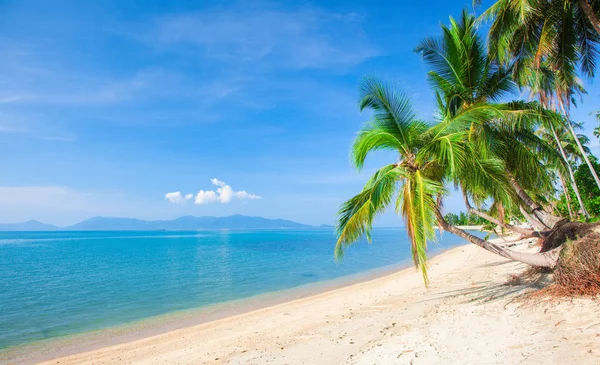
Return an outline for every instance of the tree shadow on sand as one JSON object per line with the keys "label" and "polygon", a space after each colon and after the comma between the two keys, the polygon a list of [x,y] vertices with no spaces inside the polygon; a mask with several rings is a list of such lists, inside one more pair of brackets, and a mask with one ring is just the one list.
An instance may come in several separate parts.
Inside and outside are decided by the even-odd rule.
{"label": "tree shadow on sand", "polygon": [[489,303],[509,299],[507,304],[519,299],[524,299],[526,295],[544,288],[551,284],[550,274],[535,273],[527,269],[524,270],[522,265],[511,261],[503,261],[483,265],[480,267],[501,267],[514,266],[514,270],[510,269],[506,271],[520,273],[518,274],[498,274],[497,278],[490,280],[479,280],[472,282],[469,287],[453,290],[442,291],[435,295],[435,299],[456,299],[461,303]]}

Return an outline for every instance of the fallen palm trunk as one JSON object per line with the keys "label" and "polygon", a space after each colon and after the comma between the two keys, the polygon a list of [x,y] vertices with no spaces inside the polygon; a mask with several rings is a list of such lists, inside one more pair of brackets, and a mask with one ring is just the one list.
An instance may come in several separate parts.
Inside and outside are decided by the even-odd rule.
{"label": "fallen palm trunk", "polygon": [[463,192],[464,201],[468,212],[476,215],[486,220],[503,228],[508,229],[514,232],[522,234],[527,237],[544,237],[544,232],[539,232],[534,230],[516,226],[502,221],[493,217],[486,213],[480,211],[473,208],[470,203],[467,195]]}
{"label": "fallen palm trunk", "polygon": [[534,201],[525,191],[516,180],[512,175],[509,180],[515,191],[519,197],[532,212],[533,217],[543,224],[546,229],[551,229],[555,227],[557,223],[563,220],[563,218],[555,216],[543,210],[541,206]]}
{"label": "fallen palm trunk", "polygon": [[531,266],[538,267],[548,268],[552,269],[556,266],[560,252],[562,248],[561,246],[546,252],[532,253],[521,252],[508,249],[502,246],[475,236],[465,231],[447,223],[438,208],[435,213],[439,224],[444,230],[454,234],[488,251],[512,260],[521,262]]}

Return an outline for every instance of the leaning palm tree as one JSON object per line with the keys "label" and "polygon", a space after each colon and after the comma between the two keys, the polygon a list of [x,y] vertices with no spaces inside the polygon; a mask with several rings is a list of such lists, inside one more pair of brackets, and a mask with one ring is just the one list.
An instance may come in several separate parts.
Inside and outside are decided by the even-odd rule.
{"label": "leaning palm tree", "polygon": [[[493,55],[503,62],[515,62],[514,70],[516,75],[528,68],[536,72],[542,72],[542,65],[546,64],[554,75],[555,97],[557,105],[565,116],[565,125],[575,138],[576,134],[570,119],[570,108],[575,96],[585,92],[577,76],[576,70],[578,65],[583,75],[592,78],[594,74],[600,41],[600,31],[597,14],[600,10],[600,0],[581,0],[577,1],[551,0],[534,1],[528,0],[499,0],[483,13],[481,19],[492,19],[489,35],[489,46]],[[600,181],[581,145],[574,139],[599,188]]]}
{"label": "leaning palm tree", "polygon": [[[590,218],[589,212],[586,209],[580,194],[579,189],[574,174],[572,164],[576,165],[580,163],[581,157],[579,150],[572,137],[565,129],[558,126],[549,125],[549,128],[540,128],[537,132],[542,139],[546,140],[548,144],[558,149],[566,162],[566,167],[569,174],[571,185],[581,211],[585,218]],[[573,216],[570,205],[570,195],[568,192],[568,186],[564,176],[564,172],[560,170],[555,170],[558,174],[570,214],[572,219]],[[589,140],[585,135],[577,134],[578,138],[583,147],[585,153],[591,152],[588,146]],[[580,123],[576,127],[581,128]]]}
{"label": "leaning palm tree", "polygon": [[[521,68],[520,72],[515,74],[516,82],[520,88],[529,89],[531,99],[537,99],[545,108],[550,109],[552,100],[554,99],[555,81],[554,74],[545,62],[540,64],[533,68],[530,61],[528,67]],[[552,121],[545,123],[543,127],[538,130],[538,134],[551,145],[558,148],[563,159],[566,163],[564,165],[569,176],[571,185],[576,196],[581,211],[586,218],[591,218],[585,207],[582,199],[575,179],[573,170],[568,158],[568,154],[565,150],[566,147],[563,141],[568,135],[564,133],[566,121],[558,120],[562,123],[552,123]],[[570,203],[570,198],[567,189],[566,179],[564,177],[564,172],[557,168],[557,171],[566,199],[570,217],[573,218],[573,214]],[[589,153],[589,149],[584,149],[584,153]]]}
{"label": "leaning palm tree", "polygon": [[[436,239],[435,226],[457,235],[480,247],[504,257],[540,267],[553,267],[557,261],[559,249],[541,253],[526,253],[514,251],[475,236],[446,222],[441,212],[443,201],[448,191],[446,185],[460,178],[468,178],[473,186],[480,186],[486,182],[493,181],[510,191],[510,186],[504,173],[506,167],[500,159],[486,156],[476,149],[476,144],[469,141],[469,129],[465,128],[465,120],[430,125],[416,118],[408,100],[401,92],[375,78],[366,78],[361,82],[359,107],[361,111],[367,109],[373,111],[372,119],[366,123],[358,134],[352,147],[351,160],[360,171],[371,151],[388,150],[397,154],[396,160],[378,170],[367,182],[361,192],[342,205],[336,230],[338,237],[335,254],[338,259],[343,255],[344,248],[365,235],[369,240],[373,219],[394,204],[397,213],[403,217],[410,242],[414,265],[421,269],[423,277],[427,284],[427,244]],[[477,117],[474,112],[468,120]]]}
{"label": "leaning palm tree", "polygon": [[[506,163],[514,193],[523,197],[523,201],[546,228],[552,228],[560,218],[547,214],[526,194],[526,190],[532,190],[550,195],[553,191],[552,181],[545,171],[548,163],[561,168],[565,165],[552,147],[533,133],[541,121],[552,124],[557,120],[557,115],[547,111],[535,102],[520,102],[498,103],[497,101],[509,92],[517,90],[512,77],[512,65],[505,66],[487,54],[483,40],[476,31],[474,17],[464,11],[460,20],[450,19],[450,27],[442,26],[443,35],[439,38],[427,38],[415,49],[432,68],[428,75],[437,96],[439,118],[456,126],[462,122],[469,131],[469,140],[475,144],[479,153],[498,158]],[[508,227],[504,222],[494,219],[471,206],[469,196],[478,205],[490,198],[510,208],[512,196],[502,189],[492,192],[493,182],[482,182],[482,186],[476,186],[459,177],[456,182],[461,188],[465,196],[465,203],[470,212],[501,226],[522,233],[517,227]],[[469,170],[461,169],[465,174],[469,174]]]}
{"label": "leaning palm tree", "polygon": [[[563,129],[558,131],[562,146],[567,156],[567,160],[573,164],[578,165],[583,162],[583,157],[572,135],[566,130]],[[590,140],[586,135],[579,133],[576,136],[583,149],[584,153],[591,154],[591,150],[589,146]],[[575,128],[580,130],[584,128],[582,123],[573,123]]]}

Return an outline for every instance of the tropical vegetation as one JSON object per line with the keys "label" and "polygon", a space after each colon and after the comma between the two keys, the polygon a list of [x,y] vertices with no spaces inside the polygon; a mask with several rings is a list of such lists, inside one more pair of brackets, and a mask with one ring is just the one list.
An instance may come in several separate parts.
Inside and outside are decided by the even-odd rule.
{"label": "tropical vegetation", "polygon": [[464,226],[483,225],[488,224],[488,221],[481,217],[475,214],[470,213],[466,213],[461,211],[459,214],[453,213],[448,213],[444,215],[444,220],[449,224],[457,226]]}
{"label": "tropical vegetation", "polygon": [[[586,209],[595,220],[600,219],[600,191],[586,165],[580,164],[576,169],[574,174],[576,183],[580,190]],[[557,204],[557,208],[560,213],[566,217],[569,213],[568,201],[573,199],[574,192],[571,186],[569,186],[566,192],[560,195],[559,200]],[[591,162],[597,173],[600,173],[600,165],[594,157]]]}
{"label": "tropical vegetation", "polygon": [[[337,258],[342,257],[345,248],[363,236],[369,239],[374,218],[391,206],[403,217],[410,241],[415,266],[419,268],[427,285],[427,245],[436,239],[436,226],[494,253],[536,267],[555,268],[563,245],[554,244],[538,253],[522,253],[477,237],[456,226],[461,222],[451,215],[442,215],[444,200],[454,188],[462,193],[469,215],[525,236],[545,238],[570,225],[569,219],[589,219],[592,208],[583,202],[583,196],[590,197],[588,189],[576,175],[585,166],[596,188],[600,187],[586,144],[588,140],[574,131],[578,124],[570,119],[569,109],[576,95],[584,92],[574,67],[579,64],[582,73],[593,77],[600,30],[596,33],[593,15],[600,11],[600,1],[584,2],[593,8],[592,15],[581,1],[551,1],[499,0],[478,19],[464,10],[459,20],[450,17],[450,24],[442,27],[442,36],[424,39],[415,49],[429,68],[428,77],[436,97],[436,114],[432,120],[422,120],[416,116],[407,97],[390,83],[375,77],[367,77],[360,81],[359,110],[371,112],[371,119],[363,125],[352,145],[351,161],[358,170],[362,169],[368,156],[374,151],[387,150],[396,153],[396,159],[376,172],[367,182],[361,192],[344,203],[340,208],[337,228],[338,240],[335,252]],[[478,23],[486,19],[492,22],[487,44],[477,29]],[[509,99],[524,89],[531,91],[529,100]],[[556,189],[562,187],[565,203],[561,205]],[[509,223],[516,220],[527,220],[529,227]],[[541,11],[542,3],[553,7],[553,11]],[[564,43],[567,31],[573,39],[568,45]],[[563,208],[568,198],[570,207],[566,213]],[[557,14],[567,17],[557,24]],[[558,10],[558,3],[566,5]]]}
{"label": "tropical vegetation", "polygon": [[[520,86],[529,86],[546,108],[554,108],[562,112],[566,120],[564,124],[572,135],[576,135],[570,116],[570,107],[576,104],[576,97],[586,93],[576,71],[588,78],[594,78],[600,43],[600,0],[499,0],[482,14],[482,19],[492,19],[489,35],[489,52],[505,64],[512,63],[514,76]],[[582,157],[588,166],[596,183],[600,188],[600,179],[593,169],[590,161],[581,144],[574,138]]]}

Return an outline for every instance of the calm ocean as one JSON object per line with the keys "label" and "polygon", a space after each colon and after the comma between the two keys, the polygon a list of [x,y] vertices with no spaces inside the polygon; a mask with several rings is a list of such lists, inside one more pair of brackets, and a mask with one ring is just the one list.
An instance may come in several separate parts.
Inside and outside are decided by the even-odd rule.
{"label": "calm ocean", "polygon": [[[360,241],[348,250],[342,262],[336,263],[333,257],[335,238],[331,229],[260,231],[140,232],[0,232],[0,349],[46,339],[110,327],[167,313],[210,305],[341,277],[395,264],[408,264],[410,257],[409,246],[404,229],[374,229],[372,245]],[[459,245],[463,240],[445,233],[439,244],[430,248],[430,254]]]}

